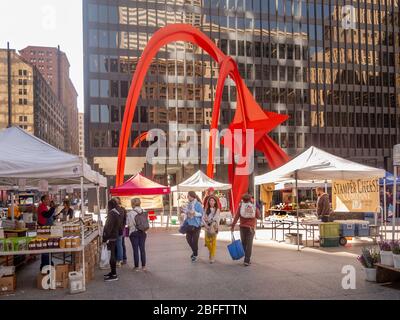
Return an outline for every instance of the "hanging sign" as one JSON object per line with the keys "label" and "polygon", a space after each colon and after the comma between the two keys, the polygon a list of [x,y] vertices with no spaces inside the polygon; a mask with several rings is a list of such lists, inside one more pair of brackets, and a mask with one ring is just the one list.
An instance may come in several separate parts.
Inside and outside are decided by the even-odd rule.
{"label": "hanging sign", "polygon": [[40,180],[38,186],[38,190],[41,192],[48,192],[49,189],[48,182],[47,180]]}
{"label": "hanging sign", "polygon": [[68,194],[72,194],[74,191],[73,187],[67,187],[66,191]]}
{"label": "hanging sign", "polygon": [[339,212],[379,212],[379,184],[377,178],[372,178],[370,179],[346,180],[336,180],[332,181],[332,206],[334,211]]}

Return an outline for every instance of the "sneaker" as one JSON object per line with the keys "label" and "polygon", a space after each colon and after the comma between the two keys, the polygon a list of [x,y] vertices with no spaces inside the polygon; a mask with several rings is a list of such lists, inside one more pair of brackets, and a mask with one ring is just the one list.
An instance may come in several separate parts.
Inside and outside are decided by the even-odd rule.
{"label": "sneaker", "polygon": [[245,267],[250,266],[250,263],[245,262],[244,265]]}
{"label": "sneaker", "polygon": [[215,263],[215,259],[210,259],[209,262],[211,264]]}
{"label": "sneaker", "polygon": [[112,275],[111,271],[110,273],[104,275],[104,278],[106,278]]}
{"label": "sneaker", "polygon": [[143,265],[142,270],[143,272],[147,272],[147,268],[144,266]]}
{"label": "sneaker", "polygon": [[118,281],[119,279],[117,275],[111,275],[107,277],[103,280],[107,282]]}
{"label": "sneaker", "polygon": [[192,256],[192,262],[196,262],[198,259],[198,257],[196,256]]}
{"label": "sneaker", "polygon": [[134,266],[133,271],[138,272],[140,271],[139,267],[135,267]]}
{"label": "sneaker", "polygon": [[122,261],[118,261],[116,264],[117,267],[121,268],[122,266]]}

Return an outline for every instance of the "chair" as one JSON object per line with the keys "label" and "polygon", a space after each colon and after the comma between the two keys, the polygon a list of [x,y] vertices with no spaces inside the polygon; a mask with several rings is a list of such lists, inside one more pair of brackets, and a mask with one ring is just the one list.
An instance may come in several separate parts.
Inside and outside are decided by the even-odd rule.
{"label": "chair", "polygon": [[152,223],[153,229],[154,227],[154,223],[157,218],[157,217],[154,210],[152,210],[148,212],[149,219]]}

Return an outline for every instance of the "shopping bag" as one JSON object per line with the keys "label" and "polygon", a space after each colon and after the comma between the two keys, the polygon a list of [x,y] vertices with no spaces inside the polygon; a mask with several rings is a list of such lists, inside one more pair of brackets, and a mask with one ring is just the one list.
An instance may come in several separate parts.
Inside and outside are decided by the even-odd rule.
{"label": "shopping bag", "polygon": [[245,253],[244,252],[243,246],[240,240],[235,240],[233,232],[232,233],[232,243],[227,246],[229,252],[232,259],[234,260],[238,260],[244,257]]}
{"label": "shopping bag", "polygon": [[179,232],[182,234],[186,234],[189,228],[189,226],[187,222],[187,220],[185,220],[181,226],[180,225]]}
{"label": "shopping bag", "polygon": [[102,246],[100,260],[100,269],[109,269],[110,267],[110,258],[111,254],[110,250],[107,249],[107,244],[104,243]]}

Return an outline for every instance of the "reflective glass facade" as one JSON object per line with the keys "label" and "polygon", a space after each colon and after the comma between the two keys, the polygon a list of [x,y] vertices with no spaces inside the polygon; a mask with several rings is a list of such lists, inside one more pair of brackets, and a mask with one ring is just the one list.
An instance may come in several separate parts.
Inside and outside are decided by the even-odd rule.
{"label": "reflective glass facade", "polygon": [[[198,28],[215,41],[219,48],[236,60],[241,74],[259,104],[265,109],[290,115],[290,119],[270,135],[291,156],[313,145],[341,156],[371,165],[385,167],[391,163],[391,147],[400,141],[400,110],[398,86],[400,73],[399,64],[399,13],[398,0],[360,0],[356,1],[320,0],[206,0],[143,1],[123,0],[116,1],[96,0],[84,0],[85,100],[86,152],[88,158],[117,156],[120,127],[131,78],[141,54],[152,34],[161,27],[175,23],[188,23]],[[136,113],[131,136],[132,141],[143,132],[155,127],[167,130],[171,123],[192,127],[198,130],[209,126],[219,69],[211,58],[199,48],[188,43],[176,42],[161,49],[148,72]],[[236,89],[233,82],[227,79],[224,90],[221,115],[221,128],[231,122],[236,106]],[[152,172],[163,176],[168,171],[177,180],[198,169],[190,166],[185,168],[155,168]],[[147,143],[143,142],[138,149],[128,151],[129,157],[145,156]],[[266,172],[265,161],[261,155],[255,170]],[[225,171],[221,168],[216,175],[226,180]]]}

